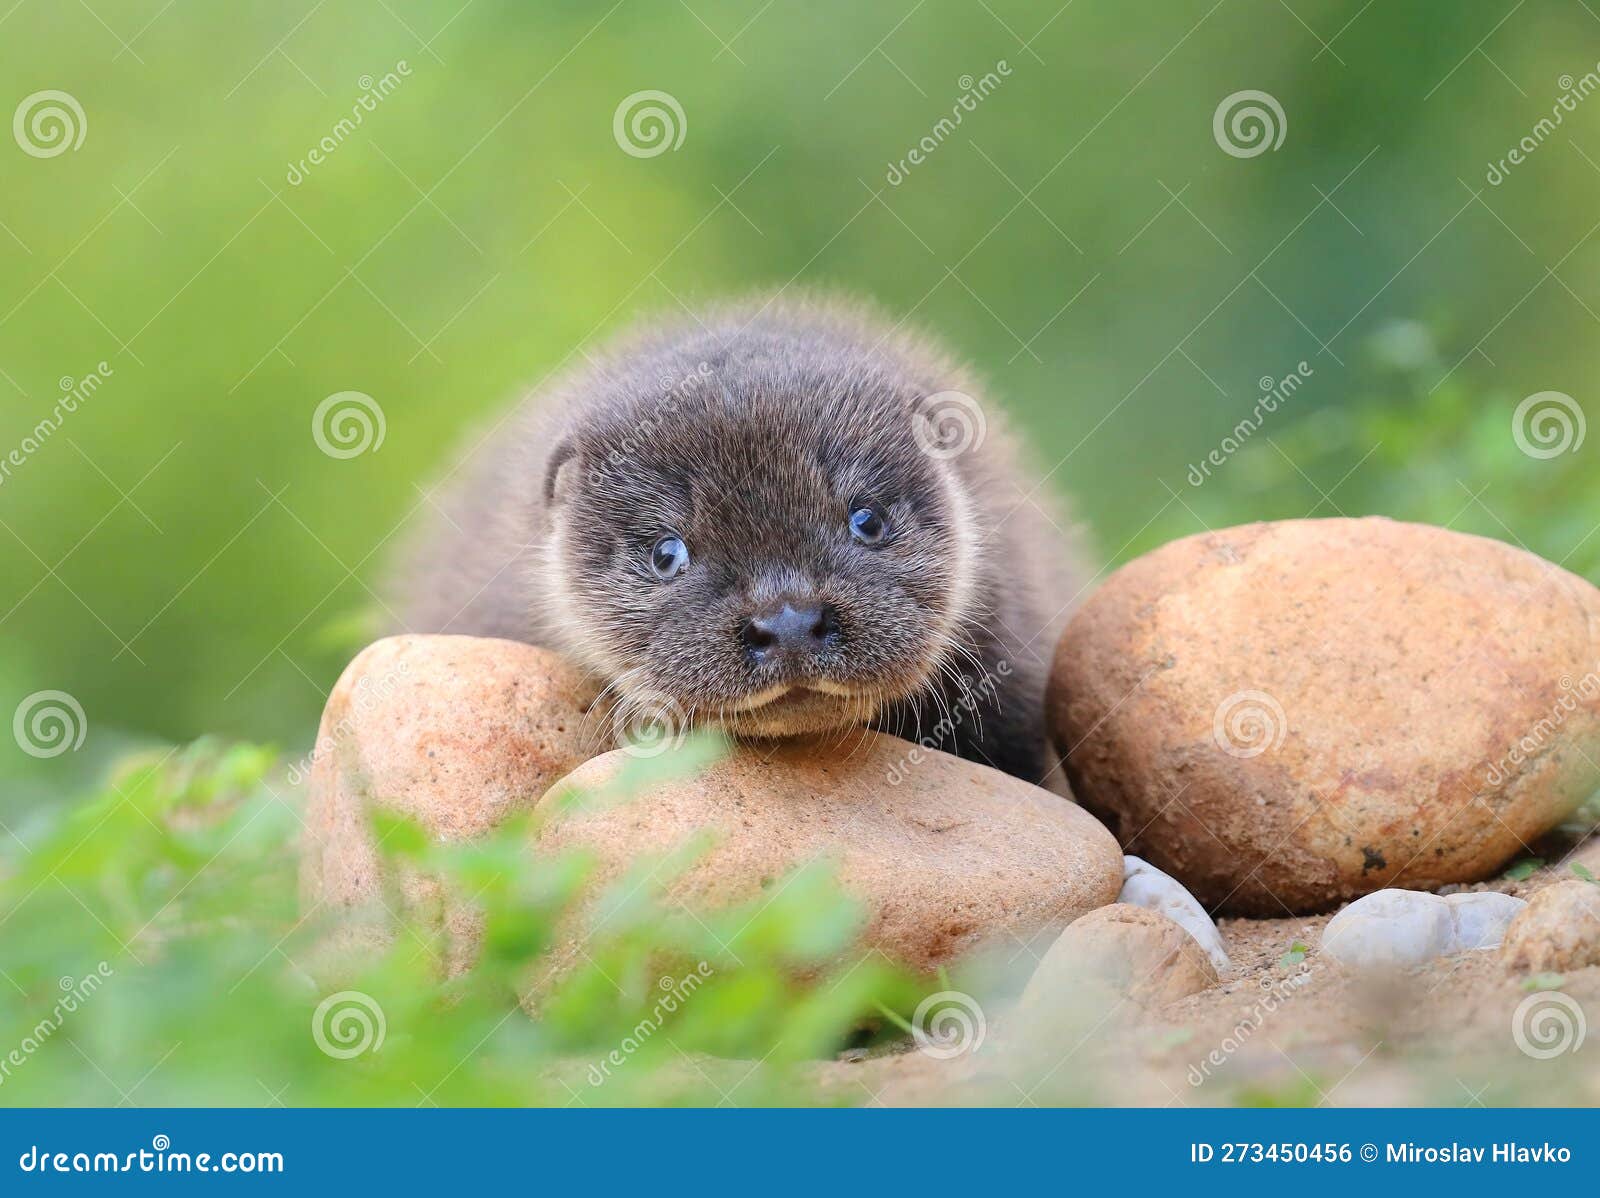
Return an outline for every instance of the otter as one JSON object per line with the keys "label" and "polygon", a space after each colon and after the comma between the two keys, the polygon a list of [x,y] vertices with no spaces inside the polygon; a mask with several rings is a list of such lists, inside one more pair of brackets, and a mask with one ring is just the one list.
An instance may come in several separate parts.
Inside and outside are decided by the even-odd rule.
{"label": "otter", "polygon": [[442,489],[434,515],[409,545],[391,588],[403,630],[509,638],[557,650],[590,671],[619,704],[748,739],[872,729],[959,755],[1039,784],[1053,768],[1042,707],[1048,662],[1082,580],[1079,537],[1048,511],[1041,480],[1027,474],[1002,416],[969,374],[932,345],[854,302],[810,297],[754,299],[643,327],[523,401],[479,446],[458,482]]}

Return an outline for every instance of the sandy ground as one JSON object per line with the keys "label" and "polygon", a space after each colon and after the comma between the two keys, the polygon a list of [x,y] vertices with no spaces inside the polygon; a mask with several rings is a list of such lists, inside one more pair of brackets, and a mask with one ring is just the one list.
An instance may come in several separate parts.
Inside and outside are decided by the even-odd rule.
{"label": "sandy ground", "polygon": [[[1059,1009],[1043,1020],[1026,1020],[1013,1008],[996,1010],[977,1049],[943,1061],[915,1051],[818,1066],[818,1083],[848,1101],[886,1105],[1320,1105],[1594,1105],[1600,1102],[1600,1045],[1586,1042],[1589,1016],[1600,1021],[1600,966],[1537,981],[1509,972],[1494,949],[1462,954],[1384,978],[1357,973],[1321,956],[1318,947],[1328,916],[1266,920],[1232,919],[1219,924],[1235,968],[1217,986],[1154,1010],[1093,989],[1063,996]],[[1525,898],[1552,882],[1571,879],[1574,859],[1600,874],[1600,839],[1592,838],[1571,855],[1520,882],[1506,881],[1456,889],[1501,891]],[[1537,1052],[1546,1043],[1555,1053],[1541,1059],[1519,1049],[1515,1029]],[[1550,988],[1577,1004],[1574,1009],[1533,995]],[[1301,960],[1284,960],[1296,942],[1309,948]],[[1548,1007],[1543,1041],[1536,1022],[1538,1006]]]}

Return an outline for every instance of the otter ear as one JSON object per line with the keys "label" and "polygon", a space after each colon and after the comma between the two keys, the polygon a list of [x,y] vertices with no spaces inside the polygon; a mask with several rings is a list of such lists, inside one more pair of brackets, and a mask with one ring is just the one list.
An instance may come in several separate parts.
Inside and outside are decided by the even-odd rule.
{"label": "otter ear", "polygon": [[543,489],[544,499],[547,507],[555,502],[560,475],[563,467],[574,461],[577,455],[577,447],[573,440],[569,438],[558,443],[547,459]]}

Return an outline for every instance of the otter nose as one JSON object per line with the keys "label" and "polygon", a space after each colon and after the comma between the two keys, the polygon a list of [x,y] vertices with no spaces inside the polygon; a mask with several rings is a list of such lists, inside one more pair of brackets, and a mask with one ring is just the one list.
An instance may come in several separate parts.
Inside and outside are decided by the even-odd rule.
{"label": "otter nose", "polygon": [[817,652],[829,646],[837,640],[839,629],[836,610],[831,605],[823,603],[806,603],[796,604],[785,602],[780,606],[747,618],[741,628],[741,638],[745,647],[758,662],[765,662],[782,657],[801,658]]}

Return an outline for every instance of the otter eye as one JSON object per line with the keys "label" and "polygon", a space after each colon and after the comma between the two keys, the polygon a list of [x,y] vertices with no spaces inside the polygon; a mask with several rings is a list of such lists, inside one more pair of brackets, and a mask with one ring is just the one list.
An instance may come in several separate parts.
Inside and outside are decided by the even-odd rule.
{"label": "otter eye", "polygon": [[849,529],[854,539],[863,544],[872,545],[880,543],[887,534],[887,524],[882,514],[873,506],[862,506],[854,509],[849,516]]}
{"label": "otter eye", "polygon": [[689,563],[689,553],[686,545],[678,536],[669,535],[661,538],[654,545],[651,552],[651,567],[656,576],[663,581],[675,578]]}

